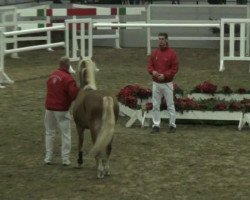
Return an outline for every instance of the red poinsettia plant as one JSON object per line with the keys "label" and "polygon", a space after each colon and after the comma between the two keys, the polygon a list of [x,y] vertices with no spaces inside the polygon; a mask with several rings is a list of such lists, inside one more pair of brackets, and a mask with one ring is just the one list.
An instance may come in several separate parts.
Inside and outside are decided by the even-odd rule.
{"label": "red poinsettia plant", "polygon": [[[152,98],[152,93],[151,89],[145,88],[136,84],[134,85],[128,85],[121,89],[117,95],[118,101],[127,106],[134,109],[139,109],[140,107],[139,103],[138,105],[138,100],[149,99],[151,96]],[[174,93],[177,94],[183,95],[183,90],[176,84],[174,84]]]}
{"label": "red poinsettia plant", "polygon": [[247,92],[247,90],[243,88],[240,88],[236,90],[236,93],[242,94],[246,94]]}
{"label": "red poinsettia plant", "polygon": [[139,99],[147,99],[152,96],[152,93],[150,89],[145,88],[138,86],[140,85],[134,84],[136,85],[128,85],[121,89],[117,95],[118,101],[127,106],[134,109],[139,109],[138,100]]}
{"label": "red poinsettia plant", "polygon": [[240,94],[250,94],[250,90],[248,90],[244,88],[239,88],[234,91],[228,86],[226,85],[221,87],[221,89],[218,89],[217,85],[209,81],[204,81],[203,83],[199,84],[196,86],[194,88],[191,92],[192,93],[201,93],[210,94],[214,95],[215,93],[228,94],[228,95],[231,94],[235,93]]}
{"label": "red poinsettia plant", "polygon": [[218,87],[214,84],[208,81],[204,81],[203,83],[199,84],[196,86],[195,87],[191,92],[192,93],[201,93],[214,94],[216,92],[217,88]]}
{"label": "red poinsettia plant", "polygon": [[184,94],[183,88],[182,90],[175,82],[173,85],[174,91],[174,95],[178,95],[176,94],[183,96]]}
{"label": "red poinsettia plant", "polygon": [[[210,111],[239,111],[250,112],[250,99],[245,99],[241,101],[228,101],[216,99],[214,98],[201,100],[196,100],[192,98],[185,98],[175,96],[175,105],[176,111],[182,112],[191,110]],[[123,104],[133,109],[141,109],[142,107],[138,100],[144,100],[142,99],[148,100],[152,96],[152,92],[149,88],[144,88],[138,85],[128,85],[121,89],[117,95],[118,101]],[[216,88],[208,83],[200,86],[204,89],[203,91],[207,91],[214,92]],[[148,111],[152,110],[153,106],[152,102],[147,102],[142,108]],[[167,110],[167,105],[164,98],[162,98],[161,103],[160,110]],[[183,90],[179,88],[179,86],[175,84],[174,86],[175,94],[183,94]],[[230,91],[231,89],[225,86],[224,89],[226,91]]]}
{"label": "red poinsettia plant", "polygon": [[239,94],[249,94],[250,92],[250,90],[248,90],[244,88],[239,88],[234,91],[228,86],[223,86],[221,90],[219,91],[217,91],[217,93],[230,94],[234,93]]}
{"label": "red poinsettia plant", "polygon": [[[197,100],[190,98],[176,98],[175,101],[175,107],[176,111],[183,113],[185,111],[195,110],[202,111],[241,111],[245,109],[245,105],[241,102],[237,101],[229,101],[214,99],[214,98],[202,100]],[[165,101],[162,101],[160,108],[160,110],[165,110],[167,109],[167,105]],[[152,110],[153,106],[151,102],[146,103],[146,109],[147,111]],[[245,104],[250,106],[250,101],[248,105],[246,101],[245,101]]]}
{"label": "red poinsettia plant", "polygon": [[243,99],[241,102],[243,108],[243,112],[250,112],[250,99]]}
{"label": "red poinsettia plant", "polygon": [[233,90],[228,86],[223,86],[220,91],[216,92],[218,93],[227,94],[232,94],[233,92]]}
{"label": "red poinsettia plant", "polygon": [[178,99],[175,103],[176,110],[181,112],[191,110],[210,111],[241,111],[243,107],[243,106],[240,102],[236,101],[230,101],[220,100],[212,98],[210,99],[198,100],[187,98],[185,99]]}

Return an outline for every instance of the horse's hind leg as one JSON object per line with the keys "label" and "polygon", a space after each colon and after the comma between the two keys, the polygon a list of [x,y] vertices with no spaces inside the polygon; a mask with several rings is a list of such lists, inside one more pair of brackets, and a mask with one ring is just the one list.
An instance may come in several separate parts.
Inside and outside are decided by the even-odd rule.
{"label": "horse's hind leg", "polygon": [[103,157],[103,156],[100,154],[96,156],[97,170],[97,178],[102,179],[103,179],[105,174],[104,173]]}
{"label": "horse's hind leg", "polygon": [[110,171],[109,162],[109,158],[111,153],[112,147],[112,140],[108,146],[107,146],[105,159],[103,160],[104,168],[104,172],[106,176],[110,176]]}
{"label": "horse's hind leg", "polygon": [[[104,170],[103,159],[105,155],[105,153],[103,152],[99,152],[95,157],[96,161],[97,173],[97,178],[100,179],[104,178]],[[97,134],[99,133],[101,125],[100,123],[96,121],[92,127],[90,128],[91,134],[91,136],[93,144],[95,144],[97,138]]]}
{"label": "horse's hind leg", "polygon": [[107,156],[107,158],[103,160],[104,170],[105,177],[106,176],[110,176],[110,172],[109,163],[109,159]]}
{"label": "horse's hind leg", "polygon": [[78,158],[77,163],[78,161],[78,167],[82,167],[81,166],[83,163],[83,149],[84,133],[84,129],[78,126],[77,125],[78,139]]}

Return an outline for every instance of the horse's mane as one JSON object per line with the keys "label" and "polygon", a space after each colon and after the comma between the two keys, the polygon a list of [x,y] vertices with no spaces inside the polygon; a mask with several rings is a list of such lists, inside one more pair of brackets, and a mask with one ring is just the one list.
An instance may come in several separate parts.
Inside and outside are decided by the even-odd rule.
{"label": "horse's mane", "polygon": [[[95,71],[96,67],[94,62],[90,59],[86,58],[80,61],[78,65],[78,70],[80,82],[80,86],[84,88],[84,90],[95,90],[97,89],[95,79]],[[85,82],[87,83],[84,83],[84,73],[86,73]]]}

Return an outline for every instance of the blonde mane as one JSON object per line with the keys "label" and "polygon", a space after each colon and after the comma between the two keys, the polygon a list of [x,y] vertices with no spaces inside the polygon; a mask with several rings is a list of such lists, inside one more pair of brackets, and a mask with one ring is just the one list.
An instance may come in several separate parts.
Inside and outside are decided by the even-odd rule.
{"label": "blonde mane", "polygon": [[[94,62],[90,59],[84,59],[80,61],[78,65],[78,69],[80,82],[81,87],[85,88],[83,89],[85,90],[87,90],[92,89],[90,90],[95,90],[97,89],[95,79],[95,71],[96,67]],[[86,84],[83,83],[84,79],[84,73],[86,73],[86,81],[85,79]]]}

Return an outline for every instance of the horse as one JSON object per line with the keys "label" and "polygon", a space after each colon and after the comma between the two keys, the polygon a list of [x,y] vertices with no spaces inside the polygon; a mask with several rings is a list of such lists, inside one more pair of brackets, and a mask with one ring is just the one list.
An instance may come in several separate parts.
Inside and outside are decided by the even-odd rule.
{"label": "horse", "polygon": [[90,59],[84,59],[79,62],[78,67],[78,71],[80,83],[80,89],[78,94],[75,100],[73,108],[73,116],[77,131],[78,135],[78,168],[83,164],[83,153],[84,131],[86,129],[90,129],[93,146],[89,154],[90,155],[96,158],[97,173],[97,178],[103,179],[105,175],[110,175],[109,164],[109,159],[111,152],[115,125],[118,119],[119,109],[118,102],[115,96],[111,92],[102,90],[97,90],[95,79],[95,63]]}

